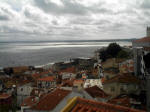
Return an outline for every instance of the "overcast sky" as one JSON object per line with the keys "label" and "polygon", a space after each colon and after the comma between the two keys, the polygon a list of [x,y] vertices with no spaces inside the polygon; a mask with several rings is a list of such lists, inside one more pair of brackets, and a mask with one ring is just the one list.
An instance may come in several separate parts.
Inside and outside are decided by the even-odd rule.
{"label": "overcast sky", "polygon": [[0,41],[21,40],[67,40],[73,40],[82,39],[80,40],[89,39],[111,39],[118,38],[116,39],[125,38],[138,38],[146,36],[146,28],[150,23],[150,0],[0,0]]}

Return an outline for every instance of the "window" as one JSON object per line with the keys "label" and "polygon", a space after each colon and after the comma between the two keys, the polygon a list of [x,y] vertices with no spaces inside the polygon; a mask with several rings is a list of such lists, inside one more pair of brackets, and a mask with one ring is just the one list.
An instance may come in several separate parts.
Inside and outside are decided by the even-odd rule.
{"label": "window", "polygon": [[20,91],[23,91],[23,88],[21,88]]}
{"label": "window", "polygon": [[106,77],[107,81],[109,78],[109,76],[107,74]]}
{"label": "window", "polygon": [[111,89],[111,92],[115,91],[115,88],[113,87],[109,88]]}

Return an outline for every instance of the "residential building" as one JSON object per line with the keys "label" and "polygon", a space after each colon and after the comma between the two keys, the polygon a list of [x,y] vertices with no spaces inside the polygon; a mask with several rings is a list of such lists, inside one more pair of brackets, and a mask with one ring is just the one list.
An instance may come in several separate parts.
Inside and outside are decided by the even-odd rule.
{"label": "residential building", "polygon": [[83,87],[86,88],[94,86],[98,86],[99,88],[103,88],[101,81],[101,79],[86,79]]}
{"label": "residential building", "polygon": [[0,81],[0,90],[1,92],[3,88],[3,84],[1,80]]}
{"label": "residential building", "polygon": [[110,97],[111,96],[106,93],[101,89],[97,86],[93,86],[91,87],[83,89],[86,91],[87,95],[88,94],[95,100],[97,101],[106,102],[109,100]]}
{"label": "residential building", "polygon": [[78,71],[85,70],[89,70],[93,69],[94,63],[97,61],[91,58],[88,58],[80,57],[78,58],[71,59],[75,64],[76,62],[77,69]]}
{"label": "residential building", "polygon": [[12,99],[10,94],[4,93],[0,93],[0,105],[4,105],[2,104],[6,105],[5,104],[11,105]]}
{"label": "residential building", "polygon": [[107,59],[104,63],[103,61],[102,64],[103,69],[114,67],[118,67],[118,63],[116,63],[116,59],[114,58],[109,58],[111,59]]}
{"label": "residential building", "polygon": [[150,89],[149,91],[150,85],[150,60],[149,62],[150,56],[150,32],[149,34],[150,30],[150,27],[147,27],[147,33],[146,37],[133,41],[132,43],[134,54],[134,69],[135,75],[142,79],[144,83],[140,85],[144,88],[141,89],[145,89],[147,92],[146,91],[147,97],[147,111],[150,111]]}
{"label": "residential building", "polygon": [[39,97],[33,96],[28,96],[30,97],[26,97],[23,101],[21,105],[21,112],[25,112],[25,110],[29,109],[34,105],[39,102]]}
{"label": "residential building", "polygon": [[119,64],[119,69],[120,73],[133,73],[134,71],[134,63],[132,59],[128,59],[130,60],[127,60]]}
{"label": "residential building", "polygon": [[63,73],[59,74],[62,76],[62,79],[69,79],[77,77],[76,76],[76,74],[72,73]]}
{"label": "residential building", "polygon": [[0,93],[0,112],[4,112],[8,110],[8,112],[10,107],[11,109],[12,103],[12,96],[9,94],[4,93]]}
{"label": "residential building", "polygon": [[27,66],[20,66],[16,67],[13,67],[12,70],[14,75],[19,75],[29,70],[29,67]]}
{"label": "residential building", "polygon": [[19,85],[18,84],[17,91],[17,105],[20,106],[23,101],[26,97],[30,96],[32,89],[33,89],[31,85],[33,84],[31,83],[25,83],[27,84]]}
{"label": "residential building", "polygon": [[105,69],[104,74],[103,80],[108,80],[116,76],[118,73],[117,73],[112,70],[106,70]]}
{"label": "residential building", "polygon": [[[57,89],[53,91],[44,95],[41,99],[38,100],[40,101],[31,107],[32,108],[25,109],[25,107],[23,112],[60,112],[62,108],[66,105],[68,104],[66,103],[72,99],[72,98],[76,96],[83,97],[83,94],[79,93],[80,92],[75,92],[67,90],[59,89]],[[87,96],[85,95],[86,98],[88,98],[88,94]],[[89,98],[91,98],[90,96]]]}
{"label": "residential building", "polygon": [[[144,37],[140,39],[134,41],[132,42],[134,57],[134,69],[135,75],[140,76],[142,74],[141,71],[142,66],[141,64],[142,56],[143,56],[143,52],[146,51],[142,48],[146,47],[146,48],[150,47],[150,36],[149,31],[150,33],[150,27],[147,27],[147,33],[146,37]],[[144,54],[148,54],[149,53],[144,53]]]}
{"label": "residential building", "polygon": [[115,105],[119,105],[132,108],[143,110],[146,110],[146,105],[143,105],[141,101],[139,100],[139,96],[132,94],[130,95],[122,94],[114,98],[109,100],[108,103],[115,104]]}
{"label": "residential building", "polygon": [[62,83],[60,88],[63,89],[68,90],[72,90],[73,88],[73,83],[75,79],[68,79],[66,80],[62,80]]}
{"label": "residential building", "polygon": [[80,79],[77,79],[73,81],[73,87],[79,89],[77,90],[81,90],[82,89],[84,84],[84,80]]}
{"label": "residential building", "polygon": [[56,81],[54,77],[53,76],[49,76],[47,77],[39,78],[37,81],[37,87],[39,88],[52,89],[56,88]]}
{"label": "residential building", "polygon": [[103,82],[103,90],[107,93],[111,95],[113,97],[115,97],[121,94],[127,94],[134,93],[139,94],[140,90],[139,86],[140,84],[139,78],[138,80],[135,76],[134,76],[130,74],[118,74],[118,75],[110,79]]}

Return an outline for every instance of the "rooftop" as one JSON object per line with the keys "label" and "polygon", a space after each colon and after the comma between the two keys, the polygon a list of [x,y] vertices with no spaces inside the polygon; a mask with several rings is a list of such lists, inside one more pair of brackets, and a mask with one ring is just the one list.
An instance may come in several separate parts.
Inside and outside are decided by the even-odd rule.
{"label": "rooftop", "polygon": [[45,81],[49,82],[54,81],[54,77],[52,76],[46,76],[48,77],[39,78],[38,81]]}
{"label": "rooftop", "polygon": [[78,98],[74,99],[74,103],[70,103],[71,105],[73,104],[74,106],[70,106],[73,108],[68,108],[67,107],[67,106],[69,107],[69,103],[68,104],[63,110],[61,111],[64,112],[145,112],[145,111],[133,109],[131,108],[121,106],[107,103],[98,102],[93,100],[89,100],[77,97]]}
{"label": "rooftop", "polygon": [[67,79],[69,80],[65,80],[61,81],[63,82],[61,86],[68,87],[72,87],[73,85],[73,81],[76,79],[70,79],[72,80]]}
{"label": "rooftop", "polygon": [[0,93],[0,99],[6,99],[10,97],[12,95],[5,93]]}
{"label": "rooftop", "polygon": [[38,99],[36,97],[32,96],[25,98],[22,104],[20,105],[23,106],[30,106],[30,107],[37,103],[38,101]]}
{"label": "rooftop", "polygon": [[84,90],[94,98],[100,97],[103,98],[107,98],[109,95],[104,92],[103,90],[96,86],[91,87],[87,88]]}
{"label": "rooftop", "polygon": [[41,110],[48,111],[46,110],[50,111],[48,110],[53,110],[56,106],[57,105],[65,98],[63,97],[66,97],[71,91],[59,89],[56,89],[56,90],[48,94],[47,94],[44,96],[43,97],[37,104],[38,105],[33,106],[32,109],[35,110]]}
{"label": "rooftop", "polygon": [[64,69],[60,71],[60,75],[62,73],[75,73],[76,72],[75,67],[71,67]]}
{"label": "rooftop", "polygon": [[140,80],[139,80],[134,76],[128,73],[124,74],[119,74],[116,76],[108,80],[106,80],[102,83],[104,84],[116,82],[123,83],[134,83],[139,84],[140,82]]}
{"label": "rooftop", "polygon": [[83,83],[85,82],[81,79],[76,79],[76,81],[75,79],[73,83]]}
{"label": "rooftop", "polygon": [[50,73],[50,71],[46,71],[44,72],[32,74],[32,78],[37,79],[41,77],[46,74]]}
{"label": "rooftop", "polygon": [[143,38],[133,41],[134,42],[138,43],[141,42],[150,42],[150,37],[143,37]]}

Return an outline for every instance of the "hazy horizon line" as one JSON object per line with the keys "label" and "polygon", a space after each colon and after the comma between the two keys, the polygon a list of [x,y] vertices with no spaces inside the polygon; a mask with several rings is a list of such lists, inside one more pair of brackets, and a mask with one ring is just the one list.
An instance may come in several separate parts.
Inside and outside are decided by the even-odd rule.
{"label": "hazy horizon line", "polygon": [[84,40],[21,40],[15,41],[17,40],[12,41],[14,40],[8,41],[10,40],[4,41],[0,41],[0,43],[4,43],[7,42],[5,43],[9,42],[7,43],[14,42],[12,43],[19,42],[96,42],[94,41],[99,42],[101,42],[110,41],[108,42],[113,41],[132,41],[138,39],[136,38],[131,38],[129,39],[103,39],[97,40],[99,39],[88,40],[90,39]]}

